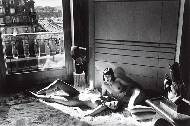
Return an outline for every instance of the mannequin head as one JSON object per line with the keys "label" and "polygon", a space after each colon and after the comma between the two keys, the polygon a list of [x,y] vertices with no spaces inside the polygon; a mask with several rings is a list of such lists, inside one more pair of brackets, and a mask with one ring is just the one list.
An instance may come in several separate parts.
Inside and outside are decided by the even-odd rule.
{"label": "mannequin head", "polygon": [[114,73],[112,68],[106,68],[103,72],[103,81],[106,82],[110,82],[115,80]]}

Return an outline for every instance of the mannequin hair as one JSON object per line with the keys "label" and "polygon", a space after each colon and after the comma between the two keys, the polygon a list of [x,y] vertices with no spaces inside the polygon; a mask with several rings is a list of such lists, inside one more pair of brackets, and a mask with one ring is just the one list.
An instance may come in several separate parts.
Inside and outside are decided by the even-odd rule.
{"label": "mannequin hair", "polygon": [[114,74],[113,69],[108,67],[109,68],[106,68],[103,72],[103,81],[105,81],[104,75],[111,75],[111,81],[114,81],[115,79],[115,78]]}

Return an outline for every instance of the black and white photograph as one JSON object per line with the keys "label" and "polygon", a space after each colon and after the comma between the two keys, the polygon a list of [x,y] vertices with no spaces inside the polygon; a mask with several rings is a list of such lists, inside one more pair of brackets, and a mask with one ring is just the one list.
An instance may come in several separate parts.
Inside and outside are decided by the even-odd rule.
{"label": "black and white photograph", "polygon": [[0,0],[0,126],[190,126],[190,36],[190,0]]}

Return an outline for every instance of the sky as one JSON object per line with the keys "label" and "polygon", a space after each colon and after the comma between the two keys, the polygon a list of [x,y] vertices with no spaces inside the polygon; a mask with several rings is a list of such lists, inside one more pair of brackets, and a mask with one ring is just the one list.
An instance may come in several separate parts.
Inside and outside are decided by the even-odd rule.
{"label": "sky", "polygon": [[58,6],[62,6],[62,0],[34,0],[35,4],[35,6],[52,6],[53,7]]}

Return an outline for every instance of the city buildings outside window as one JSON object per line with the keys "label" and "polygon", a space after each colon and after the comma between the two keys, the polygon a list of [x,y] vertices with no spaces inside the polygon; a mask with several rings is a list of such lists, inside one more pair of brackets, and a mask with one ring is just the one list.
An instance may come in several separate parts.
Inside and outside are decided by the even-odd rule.
{"label": "city buildings outside window", "polygon": [[[5,26],[3,36],[3,41],[5,45],[5,57],[7,58],[6,62],[7,68],[7,73],[10,74],[20,72],[18,73],[28,71],[39,70],[62,69],[65,65],[65,57],[63,23],[64,22],[57,22],[57,18],[62,18],[62,3],[59,4],[59,11],[57,11],[57,7],[53,7],[45,6],[47,7],[38,6],[34,7],[34,2],[31,0],[15,0],[17,1],[11,0],[7,1],[3,3],[6,10],[6,15],[0,15],[1,20],[0,21],[1,22],[5,21]],[[43,20],[38,20],[38,16],[43,18]],[[38,13],[36,10],[37,7]],[[3,8],[1,11],[3,12]]]}

